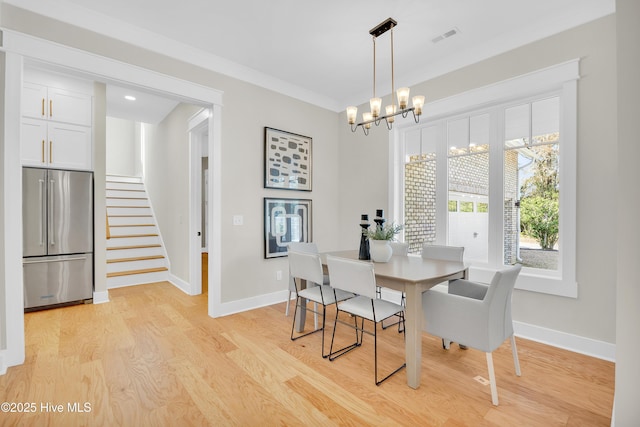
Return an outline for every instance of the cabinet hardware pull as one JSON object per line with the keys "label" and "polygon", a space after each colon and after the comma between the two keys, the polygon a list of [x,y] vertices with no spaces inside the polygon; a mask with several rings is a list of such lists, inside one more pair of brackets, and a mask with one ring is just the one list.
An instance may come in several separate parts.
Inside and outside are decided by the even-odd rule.
{"label": "cabinet hardware pull", "polygon": [[49,144],[49,163],[52,163],[52,142],[50,139]]}
{"label": "cabinet hardware pull", "polygon": [[45,140],[42,140],[42,154],[41,159],[42,157],[42,163],[45,163]]}
{"label": "cabinet hardware pull", "polygon": [[45,116],[45,100],[46,99],[42,98],[42,116]]}
{"label": "cabinet hardware pull", "polygon": [[52,100],[50,100],[49,103],[49,116],[52,117],[52,111],[53,109],[52,104]]}

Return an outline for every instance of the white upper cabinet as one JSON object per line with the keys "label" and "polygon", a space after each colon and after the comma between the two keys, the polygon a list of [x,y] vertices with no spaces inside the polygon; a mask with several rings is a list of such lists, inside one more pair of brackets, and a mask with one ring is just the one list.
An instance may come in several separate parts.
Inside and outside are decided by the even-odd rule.
{"label": "white upper cabinet", "polygon": [[87,94],[59,88],[52,88],[29,82],[25,82],[23,88],[23,116],[27,117],[51,120],[87,126],[91,126],[92,122],[92,96]]}
{"label": "white upper cabinet", "polygon": [[50,77],[42,73],[33,73],[25,71],[22,96],[22,114],[21,155],[23,165],[67,169],[92,170],[92,95],[86,82],[80,82],[76,85],[74,81],[54,75]]}

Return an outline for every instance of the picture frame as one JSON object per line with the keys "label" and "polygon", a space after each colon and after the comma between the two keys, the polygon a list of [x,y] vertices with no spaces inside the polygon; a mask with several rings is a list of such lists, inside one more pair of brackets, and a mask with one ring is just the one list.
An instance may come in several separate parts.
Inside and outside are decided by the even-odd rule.
{"label": "picture frame", "polygon": [[264,255],[265,259],[286,256],[288,251],[288,244],[294,242],[312,242],[312,200],[308,199],[276,198],[264,198]]}
{"label": "picture frame", "polygon": [[312,191],[312,138],[268,127],[265,127],[264,156],[264,188],[306,191]]}

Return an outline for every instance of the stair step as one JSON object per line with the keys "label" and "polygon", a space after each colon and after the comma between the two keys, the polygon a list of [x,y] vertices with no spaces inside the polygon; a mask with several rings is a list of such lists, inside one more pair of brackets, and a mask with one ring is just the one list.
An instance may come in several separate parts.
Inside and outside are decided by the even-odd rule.
{"label": "stair step", "polygon": [[123,183],[134,183],[141,184],[141,178],[139,177],[123,176],[111,175],[107,175],[106,178],[106,182]]}
{"label": "stair step", "polygon": [[114,215],[151,215],[152,213],[151,208],[147,206],[148,207],[140,206],[107,206],[107,215],[110,217]]}
{"label": "stair step", "polygon": [[146,197],[125,197],[111,196],[107,196],[106,199],[109,200],[148,200],[148,198]]}
{"label": "stair step", "polygon": [[145,223],[143,224],[124,224],[114,225],[110,225],[110,228],[123,227],[153,227],[156,225],[154,224]]}
{"label": "stair step", "polygon": [[107,187],[111,190],[116,190],[120,191],[129,190],[137,190],[144,191],[144,185],[141,183],[116,182],[113,182],[107,181],[106,186]]}
{"label": "stair step", "polygon": [[138,261],[142,261],[158,259],[162,259],[165,257],[162,255],[153,255],[151,256],[142,256],[126,258],[121,258],[111,259],[107,260],[107,263],[116,263],[125,262]]}
{"label": "stair step", "polygon": [[[134,248],[124,248],[120,246],[121,249],[113,250],[107,250],[106,256],[107,260],[123,258],[132,258],[150,256],[158,256],[156,255],[166,256],[161,246],[152,247]],[[108,264],[111,265],[121,265],[124,263],[117,263],[115,264]],[[163,261],[167,262],[166,257]],[[158,260],[152,260],[153,262]],[[144,262],[149,262],[147,261],[141,261]]]}
{"label": "stair step", "polygon": [[148,244],[146,245],[136,245],[122,246],[106,247],[107,251],[112,250],[121,250],[136,249],[153,248],[157,248],[162,246],[159,244]]}
{"label": "stair step", "polygon": [[148,234],[140,234],[120,235],[111,235],[111,238],[127,238],[146,237],[156,237],[159,235],[154,233],[150,233]]}
{"label": "stair step", "polygon": [[155,272],[168,271],[169,270],[165,267],[159,267],[155,268],[145,269],[117,272],[107,273],[107,278],[112,277],[116,277],[123,276],[140,274],[151,273]]}

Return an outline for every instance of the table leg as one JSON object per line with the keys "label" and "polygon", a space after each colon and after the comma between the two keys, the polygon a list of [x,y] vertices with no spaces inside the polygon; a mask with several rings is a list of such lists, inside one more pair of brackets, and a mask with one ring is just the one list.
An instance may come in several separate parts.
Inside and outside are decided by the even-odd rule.
{"label": "table leg", "polygon": [[[296,326],[295,331],[301,333],[304,331],[306,318],[306,308],[307,300],[302,298],[301,307],[297,308],[296,312],[295,323]],[[300,280],[300,290],[305,289],[306,287],[306,280]],[[297,304],[297,298],[296,301]]]}
{"label": "table leg", "polygon": [[422,325],[422,291],[420,286],[410,285],[405,287],[406,302],[405,313],[405,343],[407,382],[408,386],[415,389],[419,388],[421,375]]}

